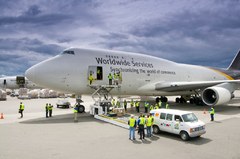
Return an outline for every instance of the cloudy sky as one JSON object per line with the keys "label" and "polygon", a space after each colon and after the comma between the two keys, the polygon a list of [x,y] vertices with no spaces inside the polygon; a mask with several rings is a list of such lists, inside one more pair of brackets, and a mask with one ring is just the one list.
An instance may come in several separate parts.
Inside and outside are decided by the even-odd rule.
{"label": "cloudy sky", "polygon": [[240,48],[240,0],[145,0],[0,0],[0,74],[9,75],[17,75],[24,74],[25,70],[31,66],[39,62],[58,54],[64,49],[68,47],[89,47],[118,50],[144,53],[174,61],[191,64],[219,67],[227,67],[237,52]]}

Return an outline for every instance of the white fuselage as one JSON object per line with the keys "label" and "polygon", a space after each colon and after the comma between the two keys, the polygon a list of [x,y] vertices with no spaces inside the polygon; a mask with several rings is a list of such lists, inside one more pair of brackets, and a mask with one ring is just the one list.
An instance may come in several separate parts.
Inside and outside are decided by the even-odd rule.
{"label": "white fuselage", "polygon": [[80,94],[90,94],[94,91],[88,86],[89,83],[88,78],[91,71],[93,74],[94,78],[97,78],[96,72],[98,67],[102,69],[102,80],[94,80],[93,84],[105,85],[108,84],[108,74],[121,71],[122,81],[120,89],[113,89],[112,94],[131,95],[169,95],[190,94],[186,91],[172,92],[167,92],[154,90],[154,84],[161,82],[176,82],[182,81],[186,82],[193,81],[203,81],[224,80],[228,79],[225,75],[206,67],[182,64],[177,63],[159,58],[151,56],[140,54],[117,51],[101,50],[87,49],[71,48],[74,52],[74,54],[61,54],[40,63],[32,67],[26,71],[26,76],[32,81],[44,87],[59,91]]}

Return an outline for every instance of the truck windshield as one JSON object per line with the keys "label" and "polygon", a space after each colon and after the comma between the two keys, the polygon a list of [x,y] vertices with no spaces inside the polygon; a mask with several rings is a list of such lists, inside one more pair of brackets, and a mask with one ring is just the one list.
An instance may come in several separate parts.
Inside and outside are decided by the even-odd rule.
{"label": "truck windshield", "polygon": [[196,114],[191,113],[189,114],[182,115],[183,120],[186,122],[193,122],[198,121],[198,118],[194,115]]}

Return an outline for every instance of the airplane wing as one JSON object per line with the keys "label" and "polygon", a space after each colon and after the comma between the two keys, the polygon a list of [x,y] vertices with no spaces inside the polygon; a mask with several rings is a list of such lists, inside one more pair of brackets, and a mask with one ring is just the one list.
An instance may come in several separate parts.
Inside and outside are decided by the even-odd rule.
{"label": "airplane wing", "polygon": [[155,84],[155,90],[162,91],[166,91],[170,92],[179,91],[192,90],[201,89],[213,86],[224,83],[227,83],[240,84],[240,80],[219,80],[217,81],[200,81],[182,82],[160,82]]}

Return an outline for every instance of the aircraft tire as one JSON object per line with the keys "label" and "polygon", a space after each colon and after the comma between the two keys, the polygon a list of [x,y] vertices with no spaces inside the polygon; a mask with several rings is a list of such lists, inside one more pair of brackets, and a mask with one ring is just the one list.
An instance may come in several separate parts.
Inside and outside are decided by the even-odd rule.
{"label": "aircraft tire", "polygon": [[78,113],[84,113],[85,111],[85,107],[83,105],[79,105],[81,106],[78,106]]}

